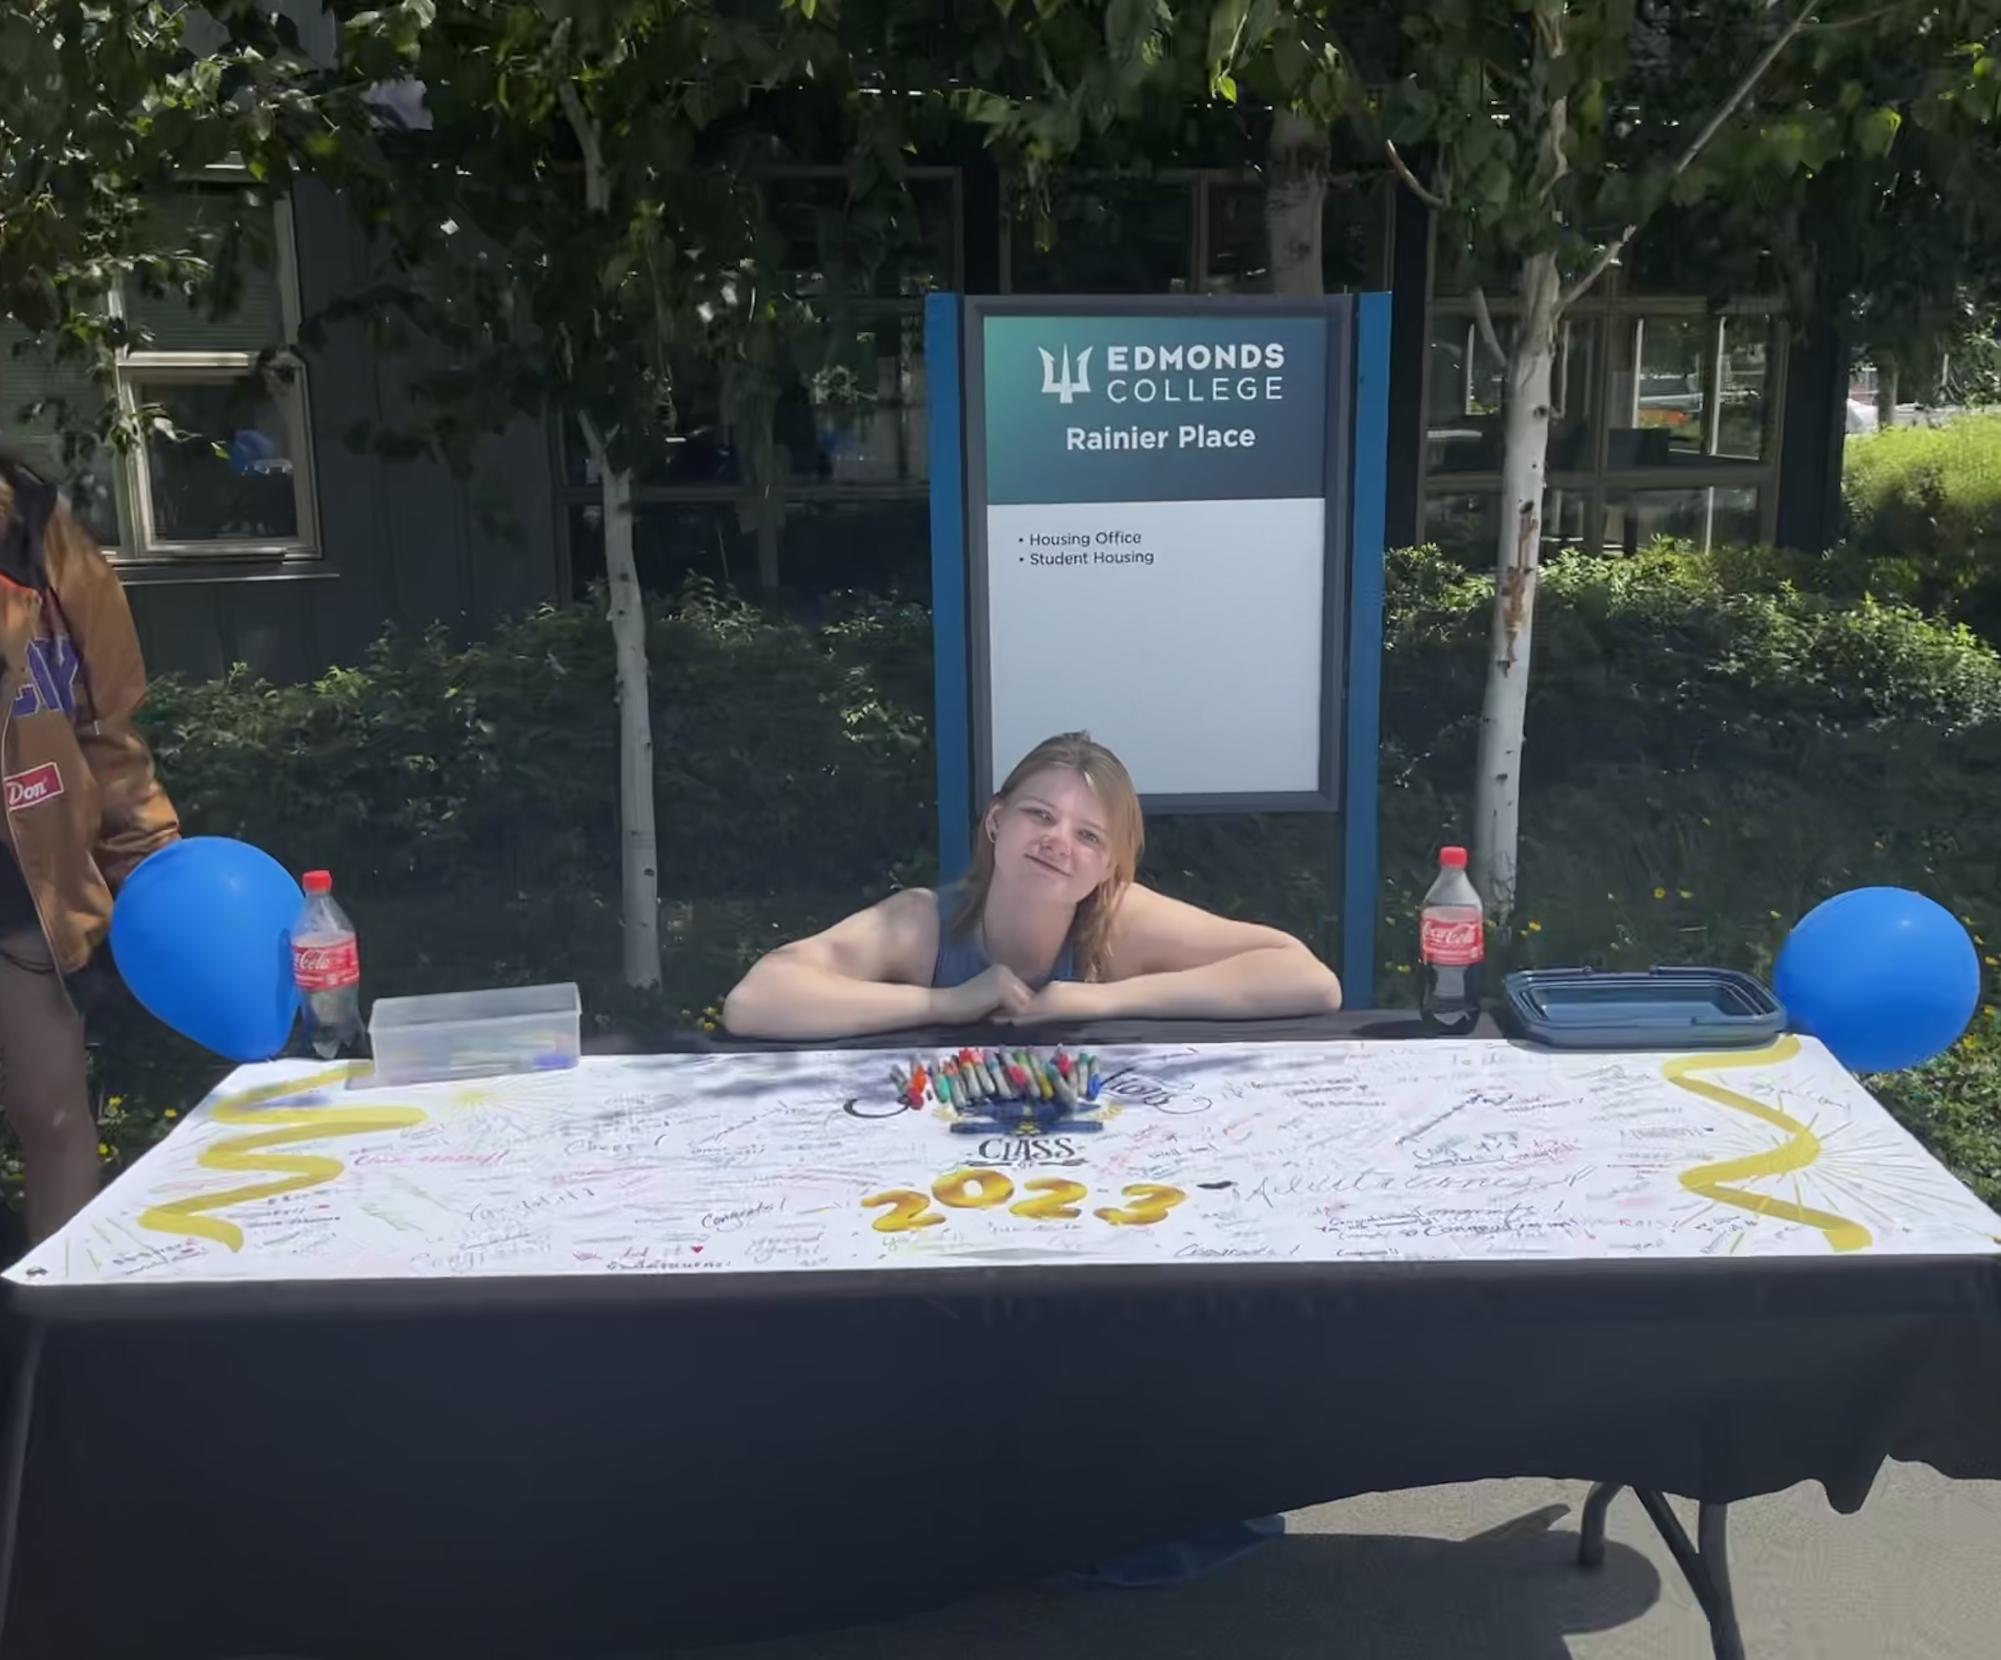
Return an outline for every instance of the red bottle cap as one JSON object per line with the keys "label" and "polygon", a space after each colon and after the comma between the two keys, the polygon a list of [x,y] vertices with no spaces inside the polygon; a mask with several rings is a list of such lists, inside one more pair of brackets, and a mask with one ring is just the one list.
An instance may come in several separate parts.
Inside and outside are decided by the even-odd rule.
{"label": "red bottle cap", "polygon": [[1458,846],[1447,846],[1440,849],[1440,863],[1442,867],[1462,869],[1466,868],[1468,863],[1468,854],[1466,848]]}
{"label": "red bottle cap", "polygon": [[315,870],[304,873],[302,880],[303,889],[309,895],[325,895],[332,893],[333,883],[331,873],[325,870]]}

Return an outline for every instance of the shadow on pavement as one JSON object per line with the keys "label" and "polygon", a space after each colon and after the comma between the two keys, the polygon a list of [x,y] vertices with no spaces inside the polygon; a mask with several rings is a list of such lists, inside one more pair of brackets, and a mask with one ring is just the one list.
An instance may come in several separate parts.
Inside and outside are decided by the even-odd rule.
{"label": "shadow on pavement", "polygon": [[1569,1635],[1611,1629],[1639,1618],[1661,1595],[1655,1565],[1633,1548],[1609,1540],[1603,1567],[1589,1572],[1575,1566],[1578,1535],[1552,1529],[1568,1508],[1552,1504],[1463,1541],[1391,1535],[1291,1534],[1209,1579],[1167,1590],[1024,1590],[984,1597],[893,1622],[756,1643],[688,1651],[709,1660],[932,1660],[945,1653],[957,1660],[1126,1660],[1211,1656],[1250,1660],[1570,1660]]}

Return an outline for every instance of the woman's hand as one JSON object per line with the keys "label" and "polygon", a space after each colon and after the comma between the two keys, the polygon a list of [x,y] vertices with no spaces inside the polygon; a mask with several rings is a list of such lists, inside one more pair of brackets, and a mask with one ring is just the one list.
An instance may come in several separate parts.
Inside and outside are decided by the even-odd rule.
{"label": "woman's hand", "polygon": [[964,1025],[991,1018],[1001,1022],[1010,1021],[1031,1005],[1036,995],[1012,970],[1002,965],[994,965],[975,978],[959,986],[933,990],[933,1017],[939,1024]]}
{"label": "woman's hand", "polygon": [[1099,1018],[1109,1013],[1107,987],[1096,983],[1072,981],[1051,981],[1040,990],[1031,994],[1023,1007],[1004,1014],[998,1012],[994,1018],[1008,1024],[1028,1025]]}

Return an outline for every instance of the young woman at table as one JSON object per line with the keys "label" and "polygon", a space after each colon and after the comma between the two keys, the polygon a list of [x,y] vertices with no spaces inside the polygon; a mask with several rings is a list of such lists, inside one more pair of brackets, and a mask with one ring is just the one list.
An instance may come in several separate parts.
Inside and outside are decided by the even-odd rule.
{"label": "young woman at table", "polygon": [[23,465],[0,454],[0,769],[5,775],[5,804],[0,816],[0,1105],[22,1148],[28,1232],[36,1242],[60,1228],[97,1191],[98,1139],[87,1088],[84,1031],[75,988],[110,927],[112,892],[141,860],[179,835],[177,818],[133,720],[146,688],[135,627],[120,581],[54,488]]}
{"label": "young woman at table", "polygon": [[724,1023],[736,1035],[788,1039],[827,1038],[983,1020],[1020,1024],[1128,1017],[1247,1018],[1328,1011],[1340,1007],[1339,981],[1300,941],[1269,927],[1230,920],[1155,892],[1134,881],[1145,835],[1138,798],[1123,763],[1084,733],[1068,733],[1042,742],[1013,769],[984,814],[967,877],[950,889],[910,889],[761,959],[725,1000]]}

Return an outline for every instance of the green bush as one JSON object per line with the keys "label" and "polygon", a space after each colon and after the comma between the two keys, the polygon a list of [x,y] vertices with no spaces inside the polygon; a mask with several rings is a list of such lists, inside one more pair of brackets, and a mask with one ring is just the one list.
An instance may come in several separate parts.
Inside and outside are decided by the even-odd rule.
{"label": "green bush", "polygon": [[1939,427],[1906,427],[1848,440],[1845,451],[1843,489],[1850,548],[1859,557],[1846,580],[1866,579],[1875,593],[1904,598],[1963,620],[1990,641],[2001,642],[2001,414],[1966,415]]}
{"label": "green bush", "polygon": [[[502,628],[491,642],[455,652],[440,635],[380,642],[360,668],[336,670],[312,685],[277,688],[239,671],[213,684],[157,686],[146,718],[162,771],[189,823],[281,850],[293,865],[328,864],[359,892],[481,879],[511,890],[547,886],[551,874],[600,888],[617,865],[616,709],[608,628],[590,607],[548,608]],[[883,850],[921,843],[930,740],[912,661],[928,676],[929,617],[915,606],[851,597],[818,622],[772,617],[697,584],[653,618],[648,632],[664,892],[769,893],[774,869],[836,870],[856,884],[886,876]]]}
{"label": "green bush", "polygon": [[[2001,718],[2001,659],[1968,631],[1868,597],[1845,603],[1779,581],[1762,589],[1743,586],[1722,559],[1665,544],[1626,560],[1561,557],[1543,570],[1534,634],[1530,726],[1550,764],[1595,769],[1608,759],[1681,757],[1711,747],[1720,737],[1807,727],[1853,728],[1891,720],[1957,732]],[[1429,549],[1393,554],[1386,643],[1388,720],[1406,740],[1450,729],[1473,735],[1493,589],[1491,576],[1469,576]]]}
{"label": "green bush", "polygon": [[[1524,775],[1522,909],[1513,938],[1499,942],[1502,963],[1593,962],[1612,967],[1695,960],[1766,971],[1791,922],[1828,894],[1870,882],[1925,890],[1985,930],[2001,924],[2001,829],[1990,803],[2001,765],[2001,658],[1962,629],[1869,600],[1845,606],[1777,580],[1749,593],[1734,586],[1727,560],[1666,548],[1627,561],[1559,560],[1547,569],[1537,614]],[[1429,871],[1423,839],[1465,827],[1492,584],[1423,549],[1393,556],[1386,649],[1384,773],[1385,927],[1378,956],[1393,965],[1409,962],[1416,902]]]}
{"label": "green bush", "polygon": [[1989,1204],[2001,1209],[2001,1007],[1984,1007],[1967,1037],[1952,1051],[1929,1065],[1906,1073],[1871,1079],[1872,1089],[1889,1109]]}
{"label": "green bush", "polygon": [[[304,687],[274,688],[240,672],[215,684],[158,686],[147,725],[189,830],[254,840],[295,868],[331,867],[360,927],[370,996],[547,979],[579,980],[593,1025],[646,1043],[699,1018],[757,953],[933,869],[930,624],[921,606],[848,595],[813,615],[776,615],[694,586],[651,621],[666,987],[640,999],[618,984],[615,710],[607,627],[590,606],[540,610],[466,651],[435,637],[386,639],[363,664]],[[1790,923],[1823,896],[1868,882],[1914,886],[1952,906],[1983,939],[2001,937],[2001,839],[1992,792],[2001,772],[2001,659],[1962,629],[1874,599],[1842,603],[1801,583],[1786,558],[1660,548],[1634,560],[1558,560],[1546,571],[1533,652],[1520,914],[1491,950],[1495,964],[1710,962],[1767,972]],[[1421,549],[1391,559],[1385,659],[1378,998],[1409,998],[1418,901],[1441,841],[1464,838],[1492,584]],[[1332,820],[1294,815],[1162,819],[1152,825],[1146,879],[1179,895],[1325,942],[1340,847]],[[107,1149],[114,1163],[150,1141],[221,1069],[117,1001],[92,1017]],[[1897,1085],[1893,1098],[1971,1180],[2001,1193],[2001,1086],[1976,1045]]]}

